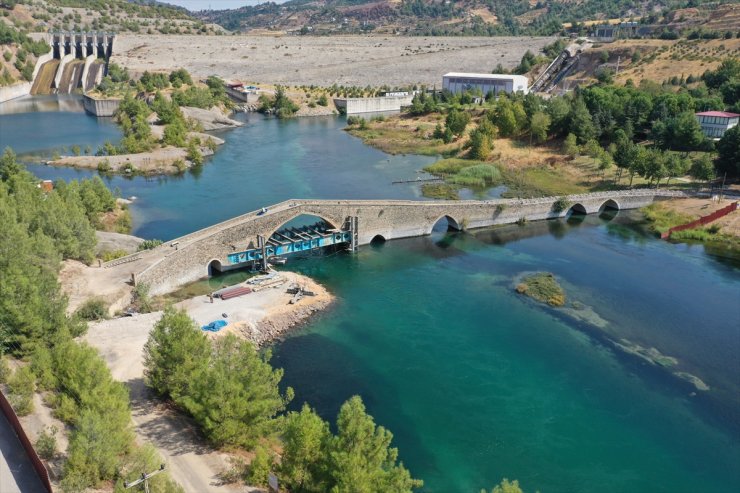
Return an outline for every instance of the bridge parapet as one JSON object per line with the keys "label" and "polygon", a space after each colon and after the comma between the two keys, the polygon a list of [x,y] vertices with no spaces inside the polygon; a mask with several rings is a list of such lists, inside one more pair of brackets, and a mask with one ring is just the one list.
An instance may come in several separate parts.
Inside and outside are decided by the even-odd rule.
{"label": "bridge parapet", "polygon": [[688,195],[686,193],[666,190],[630,190],[626,191],[571,195],[566,197],[568,205],[563,211],[553,206],[560,197],[525,199],[498,199],[479,201],[350,200],[288,200],[269,207],[266,212],[253,211],[173,240],[155,249],[131,266],[142,266],[136,276],[137,282],[149,283],[152,294],[161,294],[208,275],[208,266],[214,260],[228,267],[235,253],[256,249],[289,221],[301,215],[312,215],[320,217],[337,229],[344,229],[349,218],[356,218],[358,226],[357,245],[369,244],[376,236],[386,240],[427,235],[441,218],[447,218],[448,224],[457,229],[470,229],[517,222],[523,218],[529,221],[562,217],[573,211],[595,214],[606,205],[618,209],[640,208],[657,200]]}

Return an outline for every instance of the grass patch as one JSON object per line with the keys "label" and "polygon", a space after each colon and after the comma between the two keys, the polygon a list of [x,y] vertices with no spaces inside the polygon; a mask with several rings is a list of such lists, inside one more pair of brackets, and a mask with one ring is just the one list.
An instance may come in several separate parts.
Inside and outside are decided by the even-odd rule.
{"label": "grass patch", "polygon": [[503,176],[498,167],[492,164],[479,161],[469,160],[458,158],[447,158],[436,162],[424,168],[428,173],[443,177],[450,184],[474,188],[484,188],[488,186],[492,186],[502,182]]}
{"label": "grass patch", "polygon": [[503,170],[503,180],[509,189],[501,196],[510,198],[515,197],[527,198],[549,196],[578,194],[588,192],[591,188],[574,182],[572,177],[558,170],[547,167],[532,167],[519,170]]}
{"label": "grass patch", "polygon": [[431,138],[436,123],[417,120],[408,120],[400,117],[381,120],[374,120],[360,125],[354,124],[348,126],[345,130],[350,134],[362,139],[365,144],[372,146],[390,154],[413,154],[435,156],[439,155],[448,156],[456,154],[459,150],[459,142],[446,144],[440,139]]}
{"label": "grass patch", "polygon": [[522,278],[521,282],[516,285],[515,290],[519,293],[530,297],[538,301],[554,306],[564,306],[566,298],[564,291],[557,281],[552,273],[546,272],[533,273]]}
{"label": "grass patch", "polygon": [[445,200],[459,200],[458,192],[459,188],[458,186],[446,183],[424,183],[421,188],[422,196],[429,198]]}
{"label": "grass patch", "polygon": [[[659,234],[666,232],[670,228],[693,221],[695,218],[689,215],[680,213],[669,209],[658,203],[653,203],[648,206],[641,209],[641,210],[649,224],[650,230]],[[675,233],[677,235],[691,230]]]}

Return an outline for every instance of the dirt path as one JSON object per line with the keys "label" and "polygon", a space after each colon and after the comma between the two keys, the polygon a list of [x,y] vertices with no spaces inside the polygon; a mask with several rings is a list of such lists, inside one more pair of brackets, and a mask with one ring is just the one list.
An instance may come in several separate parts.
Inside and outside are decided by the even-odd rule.
{"label": "dirt path", "polygon": [[[167,463],[173,478],[189,492],[195,493],[252,491],[242,485],[227,485],[221,483],[218,475],[229,468],[229,455],[212,449],[199,436],[191,421],[168,408],[151,394],[144,382],[143,348],[154,325],[160,319],[162,311],[108,320],[91,324],[84,340],[98,349],[110,368],[114,378],[127,384],[129,388],[136,434],[140,442],[150,442],[157,448]],[[217,338],[231,332],[260,344],[279,337],[292,326],[330,303],[332,297],[324,288],[306,277],[290,272],[280,273],[288,280],[279,288],[270,288],[226,301],[215,299],[213,304],[207,296],[200,296],[177,304],[177,308],[184,308],[200,326],[220,318],[227,312],[230,324],[219,333],[210,335]],[[286,287],[296,282],[318,295],[304,298],[296,304],[288,305],[292,295],[286,293]]]}
{"label": "dirt path", "polygon": [[[689,215],[697,219],[702,216],[706,216],[719,209],[726,207],[738,199],[726,199],[721,202],[712,200],[708,198],[689,198],[685,199],[679,199],[662,202],[666,207],[672,210]],[[713,225],[719,226],[722,233],[735,236],[740,236],[740,211],[735,211],[711,223]]]}

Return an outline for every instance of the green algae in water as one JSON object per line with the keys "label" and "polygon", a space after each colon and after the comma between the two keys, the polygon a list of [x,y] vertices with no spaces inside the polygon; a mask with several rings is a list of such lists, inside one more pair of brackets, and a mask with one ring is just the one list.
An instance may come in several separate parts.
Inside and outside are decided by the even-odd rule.
{"label": "green algae in water", "polygon": [[538,301],[554,306],[559,307],[564,305],[566,300],[565,293],[553,274],[548,272],[540,272],[524,276],[515,288],[518,293],[528,296]]}

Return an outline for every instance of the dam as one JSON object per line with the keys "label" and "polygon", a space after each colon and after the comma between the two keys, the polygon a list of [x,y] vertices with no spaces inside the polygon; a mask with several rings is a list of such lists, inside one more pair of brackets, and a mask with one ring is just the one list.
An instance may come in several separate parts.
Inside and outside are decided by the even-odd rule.
{"label": "dam", "polygon": [[99,32],[55,32],[48,35],[46,39],[51,48],[50,52],[39,58],[35,71],[31,91],[31,95],[44,94],[68,94],[76,92],[87,92],[100,83],[107,72],[107,64],[113,52],[115,33]]}

